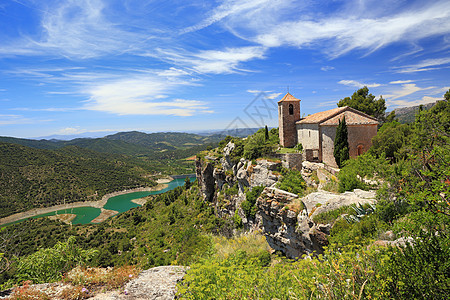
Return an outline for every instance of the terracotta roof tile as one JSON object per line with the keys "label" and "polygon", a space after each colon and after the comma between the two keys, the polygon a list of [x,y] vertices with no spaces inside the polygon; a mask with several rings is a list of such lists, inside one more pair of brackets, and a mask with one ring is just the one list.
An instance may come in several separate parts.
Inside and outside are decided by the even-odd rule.
{"label": "terracotta roof tile", "polygon": [[345,116],[346,124],[349,125],[377,125],[378,121],[375,119],[371,117],[362,115],[349,110],[342,112],[335,116],[321,123],[321,125],[330,126],[334,125],[338,126],[340,120]]}
{"label": "terracotta roof tile", "polygon": [[296,123],[303,124],[309,124],[320,123],[337,114],[341,112],[347,108],[345,107],[340,107],[333,109],[321,112],[320,112],[310,115],[299,121]]}
{"label": "terracotta roof tile", "polygon": [[315,124],[320,123],[320,125],[324,125],[329,126],[338,125],[339,121],[345,116],[347,125],[377,125],[378,121],[374,118],[348,106],[340,107],[333,109],[317,113],[309,116],[297,122],[297,124]]}
{"label": "terracotta roof tile", "polygon": [[288,92],[279,102],[278,100],[278,103],[284,101],[301,101],[301,100],[296,98],[293,96]]}

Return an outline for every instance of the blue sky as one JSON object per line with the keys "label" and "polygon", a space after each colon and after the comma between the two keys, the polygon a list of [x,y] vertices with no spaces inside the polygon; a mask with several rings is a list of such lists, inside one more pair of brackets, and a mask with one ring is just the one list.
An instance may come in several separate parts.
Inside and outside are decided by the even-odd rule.
{"label": "blue sky", "polygon": [[277,126],[275,104],[288,90],[301,101],[301,114],[309,114],[336,107],[338,101],[366,84],[374,95],[385,97],[389,110],[397,107],[410,106],[439,100],[450,87],[450,1],[403,1],[399,0],[353,1],[238,0],[200,1],[167,0],[163,1],[99,0],[1,0],[0,5],[0,136],[32,137],[86,133],[98,135],[112,131],[142,130],[146,132],[203,130],[262,125]]}

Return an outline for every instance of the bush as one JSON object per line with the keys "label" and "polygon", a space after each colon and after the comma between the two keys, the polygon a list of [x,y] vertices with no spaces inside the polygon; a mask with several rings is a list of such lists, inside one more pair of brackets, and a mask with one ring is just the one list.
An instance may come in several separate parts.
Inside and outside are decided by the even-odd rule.
{"label": "bush", "polygon": [[246,192],[246,200],[241,203],[241,208],[242,208],[244,212],[246,217],[249,218],[249,217],[254,218],[256,214],[257,210],[256,205],[255,207],[256,201],[257,199],[263,190],[265,188],[262,186],[255,186],[257,187],[253,187],[251,191]]}
{"label": "bush", "polygon": [[447,232],[438,232],[440,233],[422,231],[420,235],[415,239],[413,245],[407,243],[405,247],[398,248],[396,247],[389,248],[386,252],[388,259],[383,266],[380,272],[385,278],[386,283],[384,290],[386,298],[405,299],[447,299],[450,295],[450,259],[450,240]]}
{"label": "bush", "polygon": [[30,280],[34,283],[41,283],[57,281],[61,279],[63,274],[76,266],[81,266],[85,265],[97,255],[98,251],[93,249],[87,250],[82,250],[75,245],[75,237],[71,237],[65,242],[58,242],[53,248],[41,249],[35,253],[20,259],[18,263],[16,277],[18,282],[26,280]]}
{"label": "bush", "polygon": [[283,169],[282,172],[283,176],[279,182],[277,183],[277,187],[288,192],[300,195],[302,195],[304,191],[306,188],[306,183],[302,177],[300,172],[296,170],[289,170]]}

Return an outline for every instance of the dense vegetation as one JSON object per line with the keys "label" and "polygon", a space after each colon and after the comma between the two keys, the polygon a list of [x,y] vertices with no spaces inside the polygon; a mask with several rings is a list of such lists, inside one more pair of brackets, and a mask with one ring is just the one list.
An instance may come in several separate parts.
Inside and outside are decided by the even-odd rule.
{"label": "dense vegetation", "polygon": [[114,155],[104,154],[73,146],[55,150],[36,149],[8,143],[0,143],[0,217],[2,217],[29,209],[79,201],[98,200],[105,194],[131,188],[156,185],[153,181],[145,176],[151,171],[125,157]]}
{"label": "dense vegetation", "polygon": [[[53,221],[30,221],[1,229],[2,237],[11,236],[11,248],[18,243],[14,233],[23,228],[28,229],[21,237],[32,241],[30,246],[55,247],[58,239],[74,235],[80,250],[99,250],[99,255],[89,260],[85,257],[83,263],[103,266],[133,264],[144,268],[164,264],[185,264],[191,267],[179,290],[180,298],[185,299],[448,299],[450,294],[450,238],[449,234],[450,218],[450,90],[445,96],[447,100],[439,102],[430,110],[419,112],[414,123],[402,128],[403,136],[397,135],[393,129],[400,125],[391,119],[379,131],[384,138],[376,142],[369,153],[346,161],[339,174],[339,190],[344,191],[359,188],[377,188],[377,206],[355,206],[342,208],[314,218],[318,222],[333,222],[328,246],[323,255],[292,261],[277,255],[270,255],[261,236],[241,236],[227,239],[216,236],[228,234],[238,223],[215,217],[213,204],[202,201],[198,185],[189,183],[168,193],[153,197],[142,207],[133,209],[102,224],[70,227]],[[275,149],[275,130],[268,133],[263,129],[244,141],[229,137],[218,145],[222,148],[231,140],[235,141],[237,152],[232,158],[236,162],[241,157],[252,159],[267,155]],[[2,281],[8,284],[16,283],[28,273],[18,267],[32,257],[34,250],[24,250],[24,256],[15,260],[10,256],[0,261],[12,261],[9,271],[3,273]],[[306,185],[297,171],[282,171],[284,176],[280,183],[285,190]],[[254,201],[262,188],[257,188],[248,192],[245,207],[245,214],[252,218]],[[36,236],[38,228],[34,225],[40,225],[44,236],[47,230],[56,230],[55,240],[45,236],[49,244],[44,244]],[[384,245],[398,238],[394,247]],[[235,187],[228,187],[228,193],[235,194]],[[0,247],[0,252],[9,253],[7,249]]]}

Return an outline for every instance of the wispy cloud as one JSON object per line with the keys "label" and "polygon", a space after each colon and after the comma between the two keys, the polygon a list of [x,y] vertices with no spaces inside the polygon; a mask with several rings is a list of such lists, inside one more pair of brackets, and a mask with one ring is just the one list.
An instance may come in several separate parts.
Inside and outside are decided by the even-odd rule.
{"label": "wispy cloud", "polygon": [[414,81],[412,80],[398,80],[396,81],[392,81],[388,83],[390,84],[401,84],[410,83]]}
{"label": "wispy cloud", "polygon": [[445,57],[447,58],[427,59],[415,64],[408,65],[400,67],[395,67],[394,70],[398,73],[411,73],[427,71],[440,69],[445,68],[450,68],[450,57]]}
{"label": "wispy cloud", "polygon": [[328,71],[336,69],[335,68],[331,66],[325,66],[321,67],[322,72],[323,71]]}
{"label": "wispy cloud", "polygon": [[340,80],[338,83],[343,85],[350,86],[358,88],[362,88],[362,87],[366,86],[370,88],[374,87],[378,87],[382,85],[381,84],[375,83],[363,83],[353,80]]}
{"label": "wispy cloud", "polygon": [[21,115],[9,114],[0,114],[0,126],[3,125],[14,125],[29,124],[33,124],[53,121],[51,120],[41,120],[32,118],[28,118]]}
{"label": "wispy cloud", "polygon": [[[219,22],[238,37],[255,42],[266,47],[292,46],[300,48],[314,47],[320,45],[323,52],[334,58],[358,49],[369,53],[386,46],[398,42],[413,43],[427,37],[450,33],[450,24],[447,20],[450,16],[450,7],[447,1],[437,1],[423,5],[413,5],[399,12],[393,9],[388,13],[379,9],[384,4],[369,2],[353,1],[347,6],[355,7],[364,2],[364,9],[339,9],[326,13],[322,11],[318,14],[314,7],[315,3],[306,1],[302,2],[285,0],[275,1],[261,5],[256,0],[248,2],[248,6],[238,5],[236,0],[225,1],[220,7],[211,11],[203,21],[192,27],[187,28],[186,31],[198,30],[216,22]],[[393,6],[391,2],[386,1],[385,5]],[[296,14],[288,14],[295,9]]]}
{"label": "wispy cloud", "polygon": [[384,96],[387,100],[388,104],[392,101],[398,99],[398,98],[402,98],[417,92],[427,90],[433,89],[436,87],[433,87],[435,86],[422,88],[413,83],[405,83],[407,84],[402,84],[400,89],[396,89],[391,92],[391,93]]}
{"label": "wispy cloud", "polygon": [[20,39],[12,40],[0,46],[0,55],[53,55],[66,57],[72,59],[82,59],[96,57],[109,53],[117,53],[129,51],[135,45],[150,36],[133,32],[126,29],[124,23],[119,24],[106,15],[104,2],[100,0],[67,0],[69,1],[43,2],[35,2],[30,5],[33,9],[40,12],[41,21],[38,30],[40,34],[28,35],[22,34]]}
{"label": "wispy cloud", "polygon": [[184,81],[172,82],[168,82],[156,76],[143,75],[141,76],[136,75],[134,78],[124,78],[98,84],[94,84],[87,88],[84,92],[90,96],[89,100],[84,104],[83,109],[99,111],[120,115],[163,115],[190,116],[201,113],[212,113],[205,102],[194,100],[177,99],[160,101],[161,98],[166,98],[165,94],[176,87],[191,84]]}
{"label": "wispy cloud", "polygon": [[[249,71],[240,67],[240,63],[256,59],[263,59],[266,50],[264,47],[254,46],[249,47],[227,48],[223,50],[203,50],[193,53],[182,51],[159,49],[157,56],[165,60],[197,73],[204,74],[221,74],[232,73],[242,71]],[[155,55],[153,52],[151,55]]]}
{"label": "wispy cloud", "polygon": [[207,13],[210,15],[208,17],[197,24],[188,27],[182,30],[181,33],[182,34],[200,30],[220,21],[229,16],[245,13],[249,11],[254,11],[261,7],[266,5],[273,1],[269,0],[252,0],[246,1],[234,0],[229,1],[225,1],[211,12]]}

